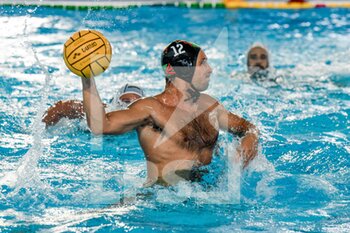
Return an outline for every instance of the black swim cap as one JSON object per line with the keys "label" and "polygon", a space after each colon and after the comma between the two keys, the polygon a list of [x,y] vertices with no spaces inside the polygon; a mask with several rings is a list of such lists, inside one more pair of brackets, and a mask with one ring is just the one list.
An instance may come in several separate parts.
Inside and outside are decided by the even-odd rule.
{"label": "black swim cap", "polygon": [[182,40],[175,40],[168,45],[163,51],[161,59],[161,63],[167,79],[171,79],[175,77],[179,77],[185,81],[191,83],[194,73],[198,55],[201,49],[199,46],[193,43]]}

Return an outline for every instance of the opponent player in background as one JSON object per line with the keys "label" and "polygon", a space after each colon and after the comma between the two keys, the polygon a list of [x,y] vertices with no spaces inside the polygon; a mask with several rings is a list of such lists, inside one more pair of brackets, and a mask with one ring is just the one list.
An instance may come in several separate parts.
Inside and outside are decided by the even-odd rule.
{"label": "opponent player in background", "polygon": [[247,69],[249,74],[252,79],[262,80],[267,78],[269,74],[269,54],[267,48],[263,45],[259,43],[255,43],[250,48],[247,55]]}

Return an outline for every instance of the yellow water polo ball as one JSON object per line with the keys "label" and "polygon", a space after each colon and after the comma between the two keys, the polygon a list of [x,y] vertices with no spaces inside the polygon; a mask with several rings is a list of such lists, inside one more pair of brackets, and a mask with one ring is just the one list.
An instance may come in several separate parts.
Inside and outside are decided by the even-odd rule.
{"label": "yellow water polo ball", "polygon": [[108,67],[111,61],[112,55],[112,50],[111,46],[109,42],[100,32],[93,30],[82,30],[75,33],[68,39],[64,45],[63,55],[65,63],[70,70],[75,74],[79,76],[87,78],[94,77],[104,72]]}

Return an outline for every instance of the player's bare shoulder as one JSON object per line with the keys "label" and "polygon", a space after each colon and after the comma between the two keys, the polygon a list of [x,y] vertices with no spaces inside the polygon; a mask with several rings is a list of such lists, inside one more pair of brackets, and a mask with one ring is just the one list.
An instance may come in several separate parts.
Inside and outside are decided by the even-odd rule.
{"label": "player's bare shoulder", "polygon": [[204,108],[208,109],[209,110],[213,110],[219,106],[220,106],[220,103],[214,98],[207,94],[202,93],[199,100],[199,104]]}
{"label": "player's bare shoulder", "polygon": [[144,98],[137,100],[127,107],[130,109],[136,110],[139,111],[145,111],[152,115],[152,113],[159,111],[162,106],[160,102],[154,97],[146,97],[148,98]]}

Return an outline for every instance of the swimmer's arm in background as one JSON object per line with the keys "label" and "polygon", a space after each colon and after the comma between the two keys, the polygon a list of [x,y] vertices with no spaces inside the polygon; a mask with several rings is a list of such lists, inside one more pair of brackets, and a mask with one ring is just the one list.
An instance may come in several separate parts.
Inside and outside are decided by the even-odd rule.
{"label": "swimmer's arm in background", "polygon": [[131,130],[143,124],[148,118],[150,116],[148,108],[144,106],[146,99],[137,101],[130,106],[129,109],[125,110],[117,111],[106,114],[105,110],[98,93],[94,79],[95,78],[82,78],[83,90],[83,96],[84,112],[86,113],[88,126],[94,134],[121,134]]}
{"label": "swimmer's arm in background", "polygon": [[83,118],[84,114],[83,109],[83,105],[82,101],[74,100],[69,100],[67,101],[60,101],[55,104],[48,109],[44,115],[42,120],[46,125],[46,127],[55,125],[56,124],[63,118],[75,119],[79,119]]}
{"label": "swimmer's arm in background", "polygon": [[238,135],[242,137],[240,145],[238,149],[238,153],[243,157],[243,161],[244,169],[248,165],[250,161],[254,159],[257,154],[258,146],[258,136],[259,132],[257,128],[252,124],[248,121],[228,111],[221,105],[218,108],[218,116],[220,129],[225,130],[233,134]]}

